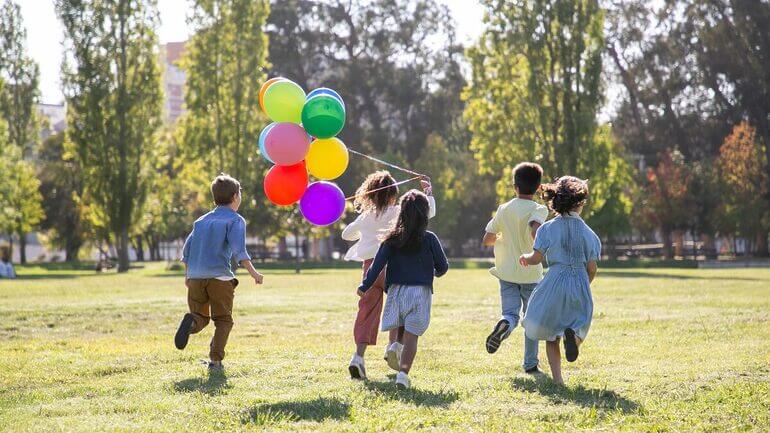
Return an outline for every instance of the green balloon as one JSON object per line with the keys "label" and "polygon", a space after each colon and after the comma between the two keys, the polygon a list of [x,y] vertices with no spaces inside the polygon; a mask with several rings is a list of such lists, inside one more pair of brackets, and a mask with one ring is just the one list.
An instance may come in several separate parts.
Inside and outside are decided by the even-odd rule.
{"label": "green balloon", "polygon": [[345,109],[338,99],[328,95],[320,94],[308,99],[305,103],[301,113],[302,125],[308,134],[316,138],[322,139],[334,137],[341,131],[345,123],[346,116]]}
{"label": "green balloon", "polygon": [[305,92],[300,86],[293,82],[288,80],[278,81],[270,85],[265,92],[263,100],[265,111],[272,121],[277,122],[283,122],[300,123],[303,106],[305,102]]}

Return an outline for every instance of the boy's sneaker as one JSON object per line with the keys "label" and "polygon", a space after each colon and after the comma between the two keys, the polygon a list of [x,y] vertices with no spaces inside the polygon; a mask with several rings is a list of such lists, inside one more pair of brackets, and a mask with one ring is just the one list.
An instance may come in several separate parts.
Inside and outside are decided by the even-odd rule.
{"label": "boy's sneaker", "polygon": [[190,333],[194,324],[194,316],[190,313],[186,313],[183,318],[176,333],[174,340],[176,348],[180,350],[184,349],[188,343],[189,339]]}
{"label": "boy's sneaker", "polygon": [[525,369],[525,373],[533,375],[537,374],[541,374],[543,373],[539,370],[538,366],[535,366],[527,369]]}
{"label": "boy's sneaker", "polygon": [[366,378],[364,359],[360,356],[355,353],[350,362],[349,367],[349,371],[352,379],[365,380]]}
{"label": "boy's sneaker", "polygon": [[224,371],[224,367],[221,361],[217,361],[217,362],[213,361],[209,361],[207,365],[208,369],[210,373],[219,373]]}
{"label": "boy's sneaker", "polygon": [[568,362],[574,362],[578,358],[579,352],[575,334],[574,330],[567,328],[564,332],[564,341],[565,357]]}
{"label": "boy's sneaker", "polygon": [[510,322],[502,318],[496,325],[491,334],[487,337],[486,342],[486,349],[488,353],[492,354],[496,352],[499,348],[502,341],[508,337],[508,331],[510,328]]}
{"label": "boy's sneaker", "polygon": [[408,389],[411,387],[410,378],[409,380],[408,374],[402,371],[399,371],[396,376],[396,384],[398,388],[403,390]]}
{"label": "boy's sneaker", "polygon": [[394,342],[387,346],[385,353],[384,358],[387,362],[388,366],[392,369],[396,371],[400,371],[400,365],[401,357],[403,349],[403,344],[396,342]]}

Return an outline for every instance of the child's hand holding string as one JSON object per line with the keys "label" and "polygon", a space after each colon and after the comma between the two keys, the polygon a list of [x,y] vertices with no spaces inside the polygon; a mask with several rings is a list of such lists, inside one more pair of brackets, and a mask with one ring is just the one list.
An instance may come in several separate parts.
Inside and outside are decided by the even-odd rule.
{"label": "child's hand holding string", "polygon": [[426,195],[432,195],[432,185],[429,177],[427,176],[422,176],[420,179],[421,188]]}

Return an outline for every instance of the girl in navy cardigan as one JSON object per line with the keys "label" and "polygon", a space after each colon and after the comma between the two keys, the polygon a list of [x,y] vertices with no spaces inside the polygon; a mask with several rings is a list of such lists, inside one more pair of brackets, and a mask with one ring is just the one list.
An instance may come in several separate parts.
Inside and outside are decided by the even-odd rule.
{"label": "girl in navy cardigan", "polygon": [[424,334],[429,326],[434,276],[439,277],[448,271],[448,262],[439,240],[435,234],[427,230],[429,211],[429,203],[426,195],[416,190],[410,190],[401,199],[401,208],[395,227],[387,234],[374,259],[358,291],[358,296],[363,296],[365,292],[371,288],[380,273],[387,265],[385,290],[388,295],[382,319],[382,331],[398,330],[397,341],[403,344],[403,352],[397,361],[400,368],[395,380],[400,389],[410,388],[409,372],[416,354],[418,337]]}

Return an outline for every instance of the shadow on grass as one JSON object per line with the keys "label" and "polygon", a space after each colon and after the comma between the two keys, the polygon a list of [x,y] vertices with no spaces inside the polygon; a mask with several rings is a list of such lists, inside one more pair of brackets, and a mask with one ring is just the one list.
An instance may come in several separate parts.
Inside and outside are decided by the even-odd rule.
{"label": "shadow on grass", "polygon": [[231,387],[228,382],[226,374],[222,372],[210,372],[206,378],[197,377],[179,381],[174,384],[175,391],[180,392],[200,392],[211,396],[220,394],[225,390]]}
{"label": "shadow on grass", "polygon": [[453,402],[457,400],[459,396],[456,391],[444,391],[436,392],[412,388],[405,390],[400,390],[395,383],[395,375],[389,375],[390,381],[365,381],[366,388],[390,399],[413,404],[417,406],[444,407],[448,406]]}
{"label": "shadow on grass", "polygon": [[608,270],[601,275],[603,276],[613,278],[643,278],[658,279],[693,280],[718,280],[741,281],[763,281],[766,279],[758,278],[741,277],[729,276],[721,277],[690,275],[659,273],[654,273],[642,271],[622,271]]}
{"label": "shadow on grass", "polygon": [[581,385],[575,386],[564,386],[553,383],[550,378],[544,375],[540,375],[534,378],[521,378],[517,377],[512,380],[512,386],[518,390],[528,392],[536,392],[545,396],[554,403],[560,404],[573,403],[585,407],[595,407],[601,409],[616,410],[626,413],[634,412],[640,408],[639,404],[618,394],[613,391],[604,389],[592,389],[586,388]]}
{"label": "shadow on grass", "polygon": [[350,404],[337,399],[320,397],[313,400],[303,401],[292,401],[264,404],[260,404],[247,410],[241,421],[245,424],[265,425],[286,422],[311,421],[320,422],[329,419],[339,420],[350,418]]}

